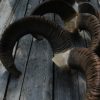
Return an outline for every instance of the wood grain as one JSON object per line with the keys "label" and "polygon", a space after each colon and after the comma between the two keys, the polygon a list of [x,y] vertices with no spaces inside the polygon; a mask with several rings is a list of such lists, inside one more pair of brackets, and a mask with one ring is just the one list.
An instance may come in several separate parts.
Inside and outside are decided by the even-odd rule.
{"label": "wood grain", "polygon": [[[13,10],[17,4],[18,0],[2,0],[0,3],[0,38],[1,36],[1,35],[5,28],[6,24],[9,19],[9,17]],[[0,100],[3,100],[5,94],[6,88],[8,81],[8,74],[5,69],[1,62],[0,63],[0,90],[1,88],[0,95]]]}

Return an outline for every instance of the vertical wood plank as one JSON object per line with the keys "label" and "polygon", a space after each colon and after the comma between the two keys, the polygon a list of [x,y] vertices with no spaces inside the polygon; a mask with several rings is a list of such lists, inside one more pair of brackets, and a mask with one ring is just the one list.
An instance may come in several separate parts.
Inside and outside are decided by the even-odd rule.
{"label": "vertical wood plank", "polygon": [[[52,63],[50,61],[51,55],[52,53],[50,47],[49,47],[47,42],[45,41],[47,40],[43,40],[43,41],[40,42],[42,43],[36,43],[35,41],[35,48],[36,50],[34,51],[38,53],[38,52],[41,54],[37,55],[36,57],[37,61],[36,63],[32,57],[35,55],[33,55],[34,53],[32,49],[32,53],[30,57],[29,60],[30,58],[31,60],[32,58],[34,64],[31,63],[30,60],[29,61],[29,63],[27,66],[27,62],[25,58],[27,58],[27,60],[29,55],[26,54],[29,54],[27,48],[30,48],[30,44],[24,45],[24,43],[22,44],[20,40],[21,45],[20,43],[18,49],[19,52],[17,53],[15,61],[17,66],[19,66],[20,71],[21,70],[23,70],[23,72],[25,72],[19,80],[13,80],[12,78],[9,84],[6,98],[8,100],[14,100],[12,99],[18,100],[18,99],[22,100],[26,99],[27,100],[34,100],[32,99],[41,100],[39,99],[47,100],[51,100],[52,98],[52,77],[51,79],[52,75]],[[37,0],[31,0],[29,1],[29,5],[33,5],[34,8],[34,4],[36,7],[37,1],[38,1],[38,5],[39,3],[40,2]],[[38,63],[37,69],[34,75],[33,71],[34,73],[34,66],[31,65],[37,65]],[[23,51],[21,55],[22,56],[18,56],[20,55],[20,48]],[[38,47],[43,47],[42,48],[41,50],[41,48],[38,50],[36,49]],[[40,75],[38,78],[38,73],[40,73]],[[25,43],[28,43],[26,42],[28,41],[24,40]],[[25,15],[29,15],[28,13]],[[43,57],[46,59],[42,59]],[[37,85],[37,86],[35,85],[36,83]],[[38,99],[36,97],[37,95]],[[34,48],[34,43],[33,46]],[[34,87],[33,89],[31,88]],[[34,2],[36,1],[36,3]],[[29,38],[28,40],[30,40]],[[41,57],[41,61],[40,60]],[[34,85],[33,83],[34,81]],[[48,51],[45,51],[46,50]]]}
{"label": "vertical wood plank", "polygon": [[51,63],[52,54],[51,49],[49,45],[46,40],[41,40],[43,41],[34,41],[33,43],[31,52],[28,64],[26,73],[24,81],[20,100],[52,100],[52,61]]}
{"label": "vertical wood plank", "polygon": [[[17,2],[20,0],[2,0],[0,3],[0,37],[6,25],[7,20],[8,20],[10,15],[17,4]],[[0,100],[3,100],[6,89],[7,82],[8,78],[8,74],[5,69],[1,62],[0,63],[0,91],[1,89],[0,94]]]}
{"label": "vertical wood plank", "polygon": [[15,79],[11,77],[10,82],[9,82],[6,96],[6,100],[19,100],[20,96],[20,94],[22,86],[24,76],[26,64],[27,63],[27,59],[30,47],[31,43],[31,39],[30,41],[31,36],[29,35],[30,36],[26,36],[22,38],[18,46],[18,48],[16,54],[15,63],[17,67],[22,73],[21,77],[19,79]]}
{"label": "vertical wood plank", "polygon": [[100,1],[98,0],[90,0],[90,1],[94,7],[95,6],[99,11],[100,9],[100,7],[97,1]]}
{"label": "vertical wood plank", "polygon": [[29,0],[29,2],[26,15],[30,15],[33,10],[40,4],[40,0]]}
{"label": "vertical wood plank", "polygon": [[[32,36],[28,35],[30,36],[26,36],[22,38],[19,42],[18,48],[16,53],[15,62],[16,65],[19,70],[22,71],[23,74],[18,80],[11,78],[9,83],[8,86],[7,92],[6,95],[6,100],[19,100],[20,96],[20,93],[23,80],[24,76],[25,69],[27,61],[28,55],[29,52],[32,39]],[[20,0],[20,3],[19,1],[18,5],[12,15],[12,17],[11,21],[17,20],[25,15],[27,7],[28,0]]]}
{"label": "vertical wood plank", "polygon": [[59,68],[55,68],[55,72],[54,83],[55,81],[54,86],[54,96],[55,100],[80,100],[79,97],[79,92],[78,77],[78,72],[76,71],[70,71],[72,72],[64,71],[65,70],[61,71]]}
{"label": "vertical wood plank", "polygon": [[20,0],[2,0],[2,2],[0,4],[0,34],[1,34],[5,27],[7,22],[8,22],[9,17],[11,16],[19,1]]}
{"label": "vertical wood plank", "polygon": [[70,77],[68,72],[63,70],[62,71],[56,66],[55,65],[54,74],[54,100],[71,100],[70,95],[71,95],[70,92]]}
{"label": "vertical wood plank", "polygon": [[86,89],[86,83],[85,76],[80,72],[79,71],[78,76],[79,88],[79,100],[84,100],[85,99]]}
{"label": "vertical wood plank", "polygon": [[[31,52],[28,63],[26,72],[25,77],[23,84],[20,100],[52,100],[52,60],[51,62],[52,55],[52,51],[50,46],[48,42],[44,39],[41,41],[34,41],[34,38],[33,41]],[[33,3],[33,0],[29,0],[31,1],[28,3]],[[43,1],[41,0],[38,2],[40,3]],[[50,16],[47,17],[51,18]]]}
{"label": "vertical wood plank", "polygon": [[0,94],[0,100],[3,100],[6,88],[8,76],[8,74],[5,69],[1,63],[0,61],[0,91],[1,89]]}

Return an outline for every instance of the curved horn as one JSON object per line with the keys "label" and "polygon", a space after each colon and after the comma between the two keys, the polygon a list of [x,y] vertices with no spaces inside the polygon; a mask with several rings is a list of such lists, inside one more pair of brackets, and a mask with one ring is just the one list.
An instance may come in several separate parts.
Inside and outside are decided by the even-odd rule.
{"label": "curved horn", "polygon": [[98,56],[90,50],[86,48],[73,48],[71,49],[70,49],[62,53],[63,52],[54,55],[53,59],[52,59],[55,64],[62,68],[72,69],[76,69],[80,70],[85,73],[86,80],[87,86],[86,99],[83,100],[99,100],[100,98],[99,99],[100,95],[100,60]]}
{"label": "curved horn", "polygon": [[12,55],[12,53],[14,46],[16,42],[17,41],[23,36],[30,33],[31,34],[33,35],[31,36],[36,36],[38,34],[44,36],[50,43],[54,52],[58,52],[63,50],[66,49],[70,48],[72,45],[71,35],[70,32],[66,31],[65,31],[59,26],[54,23],[43,18],[38,16],[34,16],[34,17],[23,18],[10,25],[4,32],[0,41],[0,57],[1,61],[7,70],[12,74],[17,77],[19,76],[20,72],[16,69]]}
{"label": "curved horn", "polygon": [[[84,29],[85,28],[85,24],[87,24],[89,20],[87,19],[90,16],[92,17],[92,15],[96,16],[98,18],[99,17],[99,14],[98,11],[97,11],[94,6],[87,2],[83,2],[83,3],[79,4],[78,10],[79,9],[79,15],[77,19],[77,23],[79,28]],[[84,21],[84,26],[82,26]],[[91,14],[89,15],[89,14]],[[83,16],[83,17],[82,16]],[[82,17],[82,18],[81,17]],[[91,22],[90,22],[91,23]]]}
{"label": "curved horn", "polygon": [[98,19],[97,20],[96,16],[90,14],[82,13],[84,14],[80,14],[78,18],[78,22],[79,26],[78,24],[79,29],[82,29],[87,31],[91,34],[91,38],[92,38],[91,42],[89,46],[90,49],[93,50],[100,58],[100,51],[99,53],[100,47],[100,23]]}
{"label": "curved horn", "polygon": [[71,50],[68,62],[69,67],[72,68],[81,70],[85,73],[86,79],[87,90],[86,93],[86,99],[83,100],[99,100],[100,98],[100,58],[94,53],[88,49],[86,48],[76,48]]}
{"label": "curved horn", "polygon": [[41,15],[39,16],[43,15],[47,13],[55,13],[59,14],[62,19],[68,21],[74,17],[76,16],[76,12],[75,11],[70,4],[66,3],[68,2],[66,1],[67,2],[59,0],[57,1],[58,0],[53,0],[51,1],[47,1],[43,3],[36,7],[36,9],[30,14],[33,15]]}

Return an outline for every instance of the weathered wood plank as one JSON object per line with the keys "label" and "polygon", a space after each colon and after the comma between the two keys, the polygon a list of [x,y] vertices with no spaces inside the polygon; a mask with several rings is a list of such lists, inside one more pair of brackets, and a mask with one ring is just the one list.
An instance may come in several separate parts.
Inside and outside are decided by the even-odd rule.
{"label": "weathered wood plank", "polygon": [[0,4],[0,35],[4,29],[4,27],[5,27],[7,23],[9,18],[10,18],[13,13],[13,12],[17,5],[19,1],[20,0],[2,0],[2,2]]}
{"label": "weathered wood plank", "polygon": [[20,100],[52,100],[52,60],[51,62],[52,54],[51,49],[49,45],[46,40],[43,40],[39,42],[38,41],[34,41],[33,43],[31,52],[28,64],[26,73],[24,81]]}
{"label": "weathered wood plank", "polygon": [[1,63],[0,61],[0,91],[1,89],[0,94],[0,100],[3,100],[6,88],[8,76],[8,74],[5,69]]}
{"label": "weathered wood plank", "polygon": [[20,96],[21,89],[22,87],[23,81],[25,70],[26,65],[27,63],[27,59],[30,47],[31,42],[30,38],[32,37],[30,36],[26,36],[22,38],[18,46],[17,53],[16,51],[16,56],[15,63],[18,69],[22,72],[22,75],[19,79],[15,79],[11,78],[9,83],[7,92],[6,96],[6,100],[14,100],[12,99],[17,100],[19,100]]}
{"label": "weathered wood plank", "polygon": [[33,10],[40,4],[40,0],[29,0],[27,11],[26,15],[30,15]]}
{"label": "weathered wood plank", "polygon": [[55,66],[54,75],[54,100],[71,100],[70,95],[71,95],[70,92],[70,77],[68,72],[63,70],[64,71],[60,70],[57,66]]}
{"label": "weathered wood plank", "polygon": [[99,10],[100,10],[100,5],[98,3],[99,0],[90,0],[91,3]]}
{"label": "weathered wood plank", "polygon": [[[52,77],[51,79],[52,75],[52,63],[50,62],[50,58],[51,52],[50,47],[49,47],[47,42],[45,41],[41,42],[43,43],[35,43],[36,47],[35,45],[35,52],[39,53],[41,54],[37,56],[38,58],[37,57],[37,62],[36,64],[33,58],[33,62],[35,65],[39,64],[39,66],[37,66],[37,69],[34,75],[33,71],[34,73],[34,67],[32,66],[33,64],[32,65],[29,59],[29,65],[27,66],[27,62],[25,58],[27,58],[28,57],[26,53],[27,52],[28,52],[27,48],[30,48],[28,44],[28,46],[23,44],[20,44],[18,48],[19,51],[21,48],[25,48],[21,50],[27,50],[27,51],[22,53],[22,57],[19,58],[19,54],[20,54],[19,52],[17,53],[15,61],[17,63],[15,64],[19,66],[20,70],[23,70],[23,72],[25,71],[24,76],[25,74],[25,78],[22,74],[22,77],[18,80],[12,80],[11,78],[11,80],[8,87],[7,96],[6,95],[7,100],[13,100],[14,97],[16,99],[14,100],[18,100],[20,97],[20,100],[22,100],[26,98],[26,100],[32,100],[36,98],[36,95],[39,99],[35,99],[38,100],[42,99],[43,97],[43,100],[51,100],[52,96]],[[36,6],[35,0],[34,1],[30,0],[29,3],[30,4],[32,4],[34,8],[34,5]],[[41,49],[40,50],[40,51],[36,49],[36,48],[40,46],[39,45],[43,48]],[[39,83],[39,87],[42,86],[40,87],[42,88],[37,88],[36,89],[35,84],[37,84],[37,87]],[[37,77],[39,72],[40,73],[41,73],[39,77]],[[41,62],[39,63],[38,64],[38,60],[39,62],[41,57]],[[26,39],[23,43],[27,43]],[[45,55],[44,59],[42,59],[42,57]],[[32,57],[29,58],[32,59],[33,55],[31,54]],[[29,80],[26,78],[29,77],[29,79],[32,79],[30,80]],[[45,51],[43,50],[47,49],[47,51]],[[43,62],[44,62],[43,65],[41,65],[42,63]],[[38,69],[42,68],[42,70],[40,70]],[[29,91],[27,91],[27,90],[28,87],[28,90],[31,90]],[[32,93],[31,97],[30,94],[30,93]],[[39,52],[43,52],[44,53],[41,53]],[[29,68],[27,68],[24,67],[28,67]],[[34,87],[34,89],[31,88]],[[34,48],[34,43],[33,46]],[[30,81],[32,80],[33,80],[34,81]],[[32,83],[35,82],[34,84]],[[30,40],[29,38],[28,40]],[[31,69],[31,73],[30,71]],[[43,77],[42,75],[43,73]],[[40,80],[41,78],[41,82]],[[36,1],[37,3],[37,0]],[[24,61],[21,61],[22,60]],[[34,77],[31,77],[32,76]],[[25,70],[26,69],[26,71]]]}
{"label": "weathered wood plank", "polygon": [[[18,49],[16,54],[15,61],[16,65],[19,69],[20,70],[24,73],[23,74],[20,78],[21,79],[15,80],[11,78],[9,83],[8,86],[6,97],[6,100],[14,100],[12,99],[18,100],[20,97],[21,86],[22,86],[24,75],[26,65],[29,51],[31,43],[32,37],[33,36],[27,36],[25,37],[19,41]],[[16,11],[15,9],[13,16],[12,14],[12,18],[11,22],[12,21],[16,20],[24,16],[26,11],[27,7],[28,0],[21,0],[16,8]]]}
{"label": "weathered wood plank", "polygon": [[55,100],[80,100],[79,97],[79,93],[78,78],[78,72],[77,71],[73,71],[69,72],[65,70],[66,71],[63,70],[62,72],[59,68],[55,68],[55,75],[54,80],[55,78],[54,90],[54,94]]}
{"label": "weathered wood plank", "polygon": [[[41,41],[34,41],[34,40],[33,38],[33,43],[30,56],[29,59],[26,72],[24,81],[21,94],[20,100],[26,100],[24,99],[29,100],[52,100],[52,62],[51,60],[52,56],[52,52],[51,48],[46,40],[44,39]],[[28,3],[31,3],[32,6],[33,1],[34,0],[32,0]],[[41,0],[38,2],[40,3],[43,1]],[[50,18],[52,17],[47,16]],[[33,6],[32,8],[34,9]],[[36,8],[36,5],[35,6]]]}
{"label": "weathered wood plank", "polygon": [[80,71],[78,74],[79,89],[79,100],[84,100],[86,91],[86,82],[84,74],[83,75]]}
{"label": "weathered wood plank", "polygon": [[79,98],[79,89],[78,76],[78,71],[76,70],[71,70],[70,76],[71,80],[71,86],[70,84],[71,92],[71,100],[82,100],[80,99]]}
{"label": "weathered wood plank", "polygon": [[[5,26],[6,26],[7,20],[8,20],[10,15],[17,4],[18,0],[2,0],[0,3],[0,37],[3,31]],[[0,92],[0,100],[3,100],[6,88],[8,78],[8,74],[5,69],[3,65],[2,65],[0,61],[0,90],[3,90],[1,91]]]}

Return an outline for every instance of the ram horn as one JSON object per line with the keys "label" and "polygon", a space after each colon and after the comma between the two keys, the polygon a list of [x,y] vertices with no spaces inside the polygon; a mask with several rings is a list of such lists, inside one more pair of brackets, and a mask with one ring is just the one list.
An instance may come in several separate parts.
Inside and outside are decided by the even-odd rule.
{"label": "ram horn", "polygon": [[41,16],[47,13],[54,13],[59,14],[62,19],[66,21],[68,21],[72,19],[72,18],[76,16],[76,12],[69,3],[66,2],[68,1],[65,1],[61,0],[63,1],[60,0],[56,1],[58,0],[54,0],[50,1],[47,1],[43,3],[36,7],[36,9],[30,14],[33,15],[40,15]]}
{"label": "ram horn", "polygon": [[79,29],[84,30],[85,30],[91,34],[91,41],[89,45],[89,48],[92,50],[100,57],[100,23],[97,17],[93,15],[84,13],[81,13],[78,18],[78,25]]}
{"label": "ram horn", "polygon": [[71,49],[70,49],[64,52],[59,53],[54,55],[53,59],[52,59],[55,64],[61,68],[72,69],[76,69],[81,71],[84,72],[86,79],[86,83],[87,87],[86,92],[86,99],[83,100],[99,100],[100,98],[100,60],[98,56],[90,50],[86,48],[73,48]]}
{"label": "ram horn", "polygon": [[[83,23],[84,21],[84,24],[87,24],[87,23],[89,21],[88,19],[84,19],[88,17],[93,17],[92,15],[96,16],[97,18],[99,18],[99,14],[98,11],[96,10],[95,7],[91,4],[87,2],[83,2],[83,3],[79,4],[78,10],[79,9],[79,15],[77,19],[77,24],[80,29],[84,29],[85,28],[85,26],[82,26]],[[81,16],[84,16],[84,17]],[[84,18],[84,17],[86,17]],[[81,17],[82,17],[82,18]],[[96,18],[95,18],[96,19]]]}
{"label": "ram horn", "polygon": [[12,53],[15,43],[23,36],[30,33],[31,35],[35,37],[38,34],[43,36],[49,41],[54,52],[59,52],[69,48],[72,46],[72,41],[71,37],[72,37],[70,32],[66,31],[58,25],[57,25],[54,23],[43,18],[44,17],[35,16],[33,17],[31,17],[23,18],[17,21],[12,24],[6,29],[2,35],[0,42],[0,57],[1,61],[7,70],[12,74],[17,77],[20,75],[20,72],[16,69],[12,55]]}
{"label": "ram horn", "polygon": [[92,51],[86,48],[74,48],[76,49],[72,49],[70,52],[70,54],[68,62],[69,68],[78,69],[84,72],[85,73],[86,81],[87,88],[86,91],[86,99],[83,100],[99,100],[100,98],[100,58]]}

